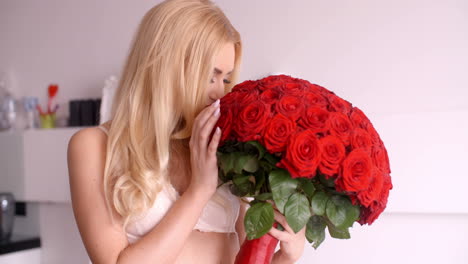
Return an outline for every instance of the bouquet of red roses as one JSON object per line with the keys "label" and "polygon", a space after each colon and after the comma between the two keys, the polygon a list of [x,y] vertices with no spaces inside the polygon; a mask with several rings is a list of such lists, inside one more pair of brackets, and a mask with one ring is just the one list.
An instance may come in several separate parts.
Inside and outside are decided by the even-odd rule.
{"label": "bouquet of red roses", "polygon": [[230,184],[232,193],[241,197],[251,197],[250,207],[246,213],[244,224],[247,237],[236,259],[236,263],[270,263],[274,251],[278,242],[267,233],[275,223],[273,203],[284,216],[295,233],[305,227],[307,240],[316,248],[325,240],[325,228],[333,238],[350,238],[349,229],[356,221],[362,224],[371,224],[385,208],[390,189],[392,189],[388,156],[384,145],[377,132],[363,112],[327,89],[304,80],[284,75],[277,75],[254,81],[247,81],[235,86],[232,91],[221,99],[221,116],[217,124],[222,130],[222,138],[218,150],[219,176],[222,182]]}

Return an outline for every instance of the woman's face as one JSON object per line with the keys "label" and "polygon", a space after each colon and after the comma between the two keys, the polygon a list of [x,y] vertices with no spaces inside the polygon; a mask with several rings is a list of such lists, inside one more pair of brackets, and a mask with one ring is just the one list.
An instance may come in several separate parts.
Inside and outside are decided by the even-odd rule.
{"label": "woman's face", "polygon": [[206,105],[210,105],[218,99],[224,96],[224,90],[225,84],[229,84],[231,80],[231,74],[234,68],[235,58],[235,51],[233,43],[227,43],[222,47],[220,51],[215,58],[214,65],[215,65],[212,73],[209,85],[207,89],[206,101]]}

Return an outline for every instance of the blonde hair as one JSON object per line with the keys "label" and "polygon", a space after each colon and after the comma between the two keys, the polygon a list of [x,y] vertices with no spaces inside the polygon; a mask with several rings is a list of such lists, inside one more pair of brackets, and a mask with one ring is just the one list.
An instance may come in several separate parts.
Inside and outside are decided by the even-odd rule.
{"label": "blonde hair", "polygon": [[157,5],[147,12],[140,23],[125,64],[114,99],[111,115],[112,122],[109,131],[104,179],[104,190],[108,206],[113,206],[119,215],[124,218],[124,228],[132,218],[148,210],[165,184],[169,181],[168,174],[169,162],[175,152],[184,158],[188,167],[190,167],[189,151],[187,147],[195,117],[204,107],[205,88],[209,83],[214,66],[214,58],[224,44],[233,43],[235,48],[235,67],[232,74],[233,82],[225,87],[225,92],[230,91],[238,76],[241,54],[241,42],[239,34],[220,9],[209,0],[168,0]]}

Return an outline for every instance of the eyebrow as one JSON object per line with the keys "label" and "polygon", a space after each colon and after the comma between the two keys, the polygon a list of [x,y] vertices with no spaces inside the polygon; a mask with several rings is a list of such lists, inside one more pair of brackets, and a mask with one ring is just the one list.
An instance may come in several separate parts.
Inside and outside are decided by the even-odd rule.
{"label": "eyebrow", "polygon": [[[223,72],[223,71],[215,67],[214,70],[215,73],[218,74],[222,74]],[[226,74],[229,75],[233,72],[231,71]]]}

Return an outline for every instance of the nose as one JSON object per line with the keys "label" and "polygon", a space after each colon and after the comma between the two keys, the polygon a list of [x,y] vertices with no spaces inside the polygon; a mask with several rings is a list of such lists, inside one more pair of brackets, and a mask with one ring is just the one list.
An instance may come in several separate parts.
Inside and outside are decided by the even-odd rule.
{"label": "nose", "polygon": [[225,84],[223,79],[222,79],[216,83],[216,97],[217,99],[223,97],[224,95],[225,88]]}

